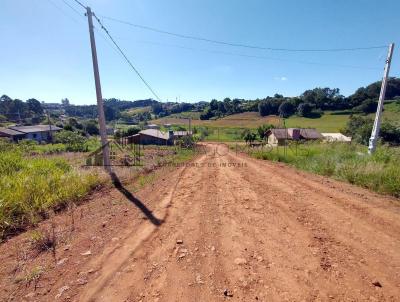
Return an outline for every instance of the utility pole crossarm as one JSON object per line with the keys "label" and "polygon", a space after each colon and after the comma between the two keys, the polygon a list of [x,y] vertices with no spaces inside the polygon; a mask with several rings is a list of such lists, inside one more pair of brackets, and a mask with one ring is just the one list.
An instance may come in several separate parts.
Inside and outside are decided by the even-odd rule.
{"label": "utility pole crossarm", "polygon": [[371,135],[369,142],[368,152],[371,154],[375,152],[379,135],[382,116],[383,107],[384,103],[387,84],[389,73],[392,56],[394,47],[394,43],[391,43],[389,46],[388,54],[384,70],[384,74],[381,87],[377,110]]}

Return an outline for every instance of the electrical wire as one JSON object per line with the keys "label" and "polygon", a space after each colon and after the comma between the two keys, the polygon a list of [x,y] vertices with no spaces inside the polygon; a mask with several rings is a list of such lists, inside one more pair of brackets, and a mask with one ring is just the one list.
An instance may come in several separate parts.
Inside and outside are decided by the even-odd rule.
{"label": "electrical wire", "polygon": [[141,43],[172,47],[188,50],[198,51],[217,54],[242,57],[259,59],[285,62],[289,62],[308,65],[314,65],[327,66],[343,68],[361,69],[372,70],[380,70],[383,68],[364,66],[360,66],[340,64],[335,64],[316,62],[299,60],[287,59],[275,57],[271,57],[255,55],[250,55],[241,53],[237,53],[224,51],[204,49],[200,48],[196,48],[179,45],[163,43],[158,42],[146,41],[138,41],[136,42]]}
{"label": "electrical wire", "polygon": [[132,63],[120,47],[116,42],[109,32],[104,26],[99,18],[93,13],[92,13],[95,18],[101,27],[105,32],[115,46],[126,61],[138,76],[146,86],[156,98],[161,103],[161,99],[150,85],[144,78],[138,70]]}
{"label": "electrical wire", "polygon": [[297,49],[285,48],[265,47],[253,45],[244,44],[240,43],[234,43],[206,38],[195,36],[177,33],[172,32],[156,28],[133,23],[126,21],[107,16],[101,15],[102,18],[119,23],[142,29],[159,33],[173,36],[181,38],[201,41],[206,42],[228,46],[247,48],[253,49],[274,51],[293,52],[335,52],[352,51],[367,50],[387,48],[389,45],[372,46],[366,47],[342,48],[320,49]]}
{"label": "electrical wire", "polygon": [[67,17],[74,21],[74,22],[78,24],[80,22],[77,19],[69,14],[62,8],[56,3],[52,0],[48,0],[49,4],[50,3],[58,10]]}
{"label": "electrical wire", "polygon": [[83,14],[82,14],[77,10],[70,4],[65,0],[62,0],[64,3],[65,4],[70,8],[78,15],[82,17],[85,15]]}
{"label": "electrical wire", "polygon": [[88,7],[84,5],[78,0],[73,0],[83,8],[86,10],[87,8]]}

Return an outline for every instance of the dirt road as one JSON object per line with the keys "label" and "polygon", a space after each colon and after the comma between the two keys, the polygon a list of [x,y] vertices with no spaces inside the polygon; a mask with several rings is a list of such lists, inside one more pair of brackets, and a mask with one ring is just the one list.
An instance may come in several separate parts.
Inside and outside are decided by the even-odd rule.
{"label": "dirt road", "polygon": [[78,295],[75,301],[334,301],[400,301],[400,209],[398,200],[378,195],[356,187],[295,170],[284,165],[251,159],[246,156],[230,152],[222,145],[208,145],[209,152],[196,159],[191,167],[178,169],[142,197],[143,203],[146,199],[157,200],[152,214],[162,222],[159,226],[146,219],[134,227],[117,230],[120,240],[111,242],[105,250],[90,261],[84,269],[96,271]]}

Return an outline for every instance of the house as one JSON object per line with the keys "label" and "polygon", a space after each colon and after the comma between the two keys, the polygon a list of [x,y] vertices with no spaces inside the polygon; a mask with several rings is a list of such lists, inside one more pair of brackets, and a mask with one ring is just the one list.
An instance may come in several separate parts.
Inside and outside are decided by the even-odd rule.
{"label": "house", "polygon": [[321,133],[324,138],[325,141],[330,142],[351,142],[352,140],[352,138],[344,135],[341,133]]}
{"label": "house", "polygon": [[53,134],[58,131],[63,129],[56,126],[50,125],[35,125],[33,126],[12,126],[8,128],[4,128],[0,130],[1,133],[0,136],[7,137],[13,141],[17,141],[23,139],[27,139],[34,140],[38,142],[43,142],[41,141],[49,142]]}
{"label": "house", "polygon": [[286,128],[288,129],[282,128],[280,129],[271,129],[267,130],[266,135],[267,140],[268,144],[273,145],[284,145],[287,140],[299,141],[302,140],[316,140],[321,139],[324,137],[315,129],[291,128]]}
{"label": "house", "polygon": [[13,141],[16,142],[25,138],[25,133],[20,132],[12,129],[4,128],[0,128],[0,138],[8,138],[8,139]]}
{"label": "house", "polygon": [[164,132],[156,129],[147,129],[141,131],[137,134],[126,138],[126,143],[129,144],[155,145],[174,145],[175,140],[192,134],[192,132],[186,131],[175,131],[169,130],[168,132]]}
{"label": "house", "polygon": [[140,131],[138,134],[131,136],[127,137],[127,143],[130,144],[155,145],[173,145],[174,138],[173,135],[173,131],[170,131],[166,133],[156,129],[148,129]]}

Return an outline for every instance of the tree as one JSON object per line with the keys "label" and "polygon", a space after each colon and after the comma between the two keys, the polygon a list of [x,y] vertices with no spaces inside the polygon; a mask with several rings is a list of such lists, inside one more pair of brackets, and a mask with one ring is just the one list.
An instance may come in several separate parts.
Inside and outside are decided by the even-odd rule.
{"label": "tree", "polygon": [[210,108],[207,108],[204,113],[201,114],[200,117],[201,120],[208,120],[213,116],[211,111]]}
{"label": "tree", "polygon": [[306,117],[310,116],[311,113],[313,108],[309,103],[301,103],[297,108],[297,112],[299,116]]}
{"label": "tree", "polygon": [[263,140],[266,136],[266,132],[270,129],[274,128],[274,125],[270,124],[264,124],[266,125],[262,125],[257,128],[257,132],[260,139]]}
{"label": "tree", "polygon": [[84,128],[85,128],[87,134],[92,135],[99,135],[99,129],[96,121],[94,120],[89,120],[84,124]]}
{"label": "tree", "polygon": [[290,102],[288,101],[284,101],[279,107],[278,111],[280,116],[285,117],[285,118],[288,117],[294,113],[295,109],[294,105]]}
{"label": "tree", "polygon": [[163,113],[163,107],[161,103],[156,103],[152,105],[152,110],[154,114],[159,115],[162,111]]}
{"label": "tree", "polygon": [[33,98],[29,99],[26,102],[28,106],[28,109],[36,114],[41,114],[43,113],[43,109],[40,102],[37,100]]}
{"label": "tree", "polygon": [[[351,105],[351,107],[359,106],[362,102],[368,99],[378,99],[379,97],[381,86],[382,81],[377,81],[365,87],[361,87],[357,89],[355,93],[349,97],[349,102]],[[400,78],[390,77],[388,80],[385,97],[387,99],[392,99],[396,97],[396,96],[400,96]]]}
{"label": "tree", "polygon": [[210,110],[213,111],[218,109],[218,101],[215,99],[213,99],[210,103]]}
{"label": "tree", "polygon": [[69,106],[70,104],[70,102],[68,98],[65,98],[61,100],[62,105],[65,106]]}
{"label": "tree", "polygon": [[368,99],[364,101],[360,105],[354,108],[355,111],[360,111],[366,114],[376,112],[378,104],[377,100],[369,99]]}
{"label": "tree", "polygon": [[104,106],[104,112],[106,121],[111,121],[117,119],[120,115],[119,111],[117,111],[114,107],[108,106]]}
{"label": "tree", "polygon": [[272,108],[271,103],[265,100],[264,100],[259,103],[258,108],[260,116],[267,116],[271,114],[272,114]]}
{"label": "tree", "polygon": [[388,143],[392,145],[399,145],[400,143],[400,127],[393,124],[389,122],[385,122],[383,123],[382,123],[380,135],[383,141]]}
{"label": "tree", "polygon": [[132,127],[129,127],[124,131],[123,136],[131,136],[136,134],[140,132],[140,128],[139,128],[135,126],[130,126]]}
{"label": "tree", "polygon": [[351,136],[353,141],[366,145],[367,145],[370,137],[373,125],[373,120],[367,117],[355,116],[350,116],[350,118],[346,126],[345,131],[344,131],[346,135]]}
{"label": "tree", "polygon": [[245,139],[246,144],[250,144],[254,142],[257,136],[256,134],[252,132],[248,129],[246,129],[242,134],[244,141]]}

